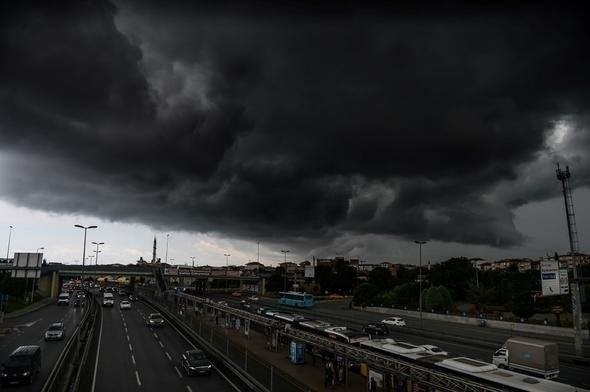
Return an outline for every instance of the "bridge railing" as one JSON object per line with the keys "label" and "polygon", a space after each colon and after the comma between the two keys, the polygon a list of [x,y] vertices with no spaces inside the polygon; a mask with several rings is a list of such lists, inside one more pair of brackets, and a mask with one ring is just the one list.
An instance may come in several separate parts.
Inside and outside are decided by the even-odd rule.
{"label": "bridge railing", "polygon": [[80,377],[80,370],[83,366],[87,357],[87,342],[92,338],[97,311],[96,302],[93,297],[92,293],[87,293],[85,311],[82,319],[66,343],[40,392],[56,392],[77,391]]}

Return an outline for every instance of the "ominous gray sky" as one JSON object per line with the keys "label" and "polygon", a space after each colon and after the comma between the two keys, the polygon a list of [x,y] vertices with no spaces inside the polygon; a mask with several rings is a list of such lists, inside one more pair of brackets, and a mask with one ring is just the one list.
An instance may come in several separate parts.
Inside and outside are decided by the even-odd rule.
{"label": "ominous gray sky", "polygon": [[[452,6],[304,5],[288,2],[258,2],[253,4],[180,3],[172,7],[150,2],[77,2],[42,8],[23,3],[2,6],[0,82],[0,198],[9,204],[58,214],[74,214],[128,224],[139,224],[159,232],[170,230],[289,247],[303,257],[361,253],[367,258],[414,257],[404,245],[418,238],[429,240],[445,254],[479,247],[486,256],[536,253],[533,217],[562,208],[554,172],[556,161],[572,166],[574,188],[581,189],[590,185],[589,35],[584,11],[550,3],[532,3],[511,9],[503,6]],[[576,199],[579,223],[585,228],[590,218],[590,201]],[[546,227],[545,236],[562,236],[565,228],[562,220]]]}

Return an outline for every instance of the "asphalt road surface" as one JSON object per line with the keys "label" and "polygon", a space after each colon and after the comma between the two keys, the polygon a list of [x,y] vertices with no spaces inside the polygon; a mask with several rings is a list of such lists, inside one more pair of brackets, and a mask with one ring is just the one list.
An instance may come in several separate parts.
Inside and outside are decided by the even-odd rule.
{"label": "asphalt road surface", "polygon": [[[41,348],[41,371],[34,381],[32,385],[23,385],[18,388],[19,391],[39,391],[42,387],[58,358],[69,336],[75,329],[82,317],[84,310],[82,307],[64,306],[58,306],[52,304],[31,313],[12,319],[6,320],[0,327],[3,328],[8,328],[12,331],[4,336],[0,336],[0,357],[2,361],[6,360],[11,353],[18,347],[24,345],[39,345]],[[64,340],[59,341],[51,341],[45,342],[44,338],[44,334],[48,326],[56,322],[63,322],[66,328],[66,335]]]}
{"label": "asphalt road surface", "polygon": [[216,368],[211,375],[189,377],[182,371],[180,357],[185,350],[192,349],[192,345],[169,324],[161,328],[152,329],[146,326],[145,318],[154,311],[142,302],[132,302],[132,309],[120,311],[118,297],[113,308],[102,308],[103,318],[96,370],[92,392],[112,392],[114,387],[121,391],[211,391],[228,392],[238,390]]}
{"label": "asphalt road surface", "polygon": [[[404,317],[407,323],[407,327],[389,327],[390,333],[389,337],[414,344],[430,344],[438,346],[447,351],[450,356],[465,356],[491,363],[492,355],[495,349],[483,347],[477,341],[497,343],[498,349],[510,335],[510,331],[459,324],[435,320],[423,319],[424,336],[418,336],[420,322],[418,318],[410,318]],[[291,311],[310,318],[315,318],[329,322],[336,326],[345,326],[358,329],[371,322],[378,322],[387,317],[387,315],[351,310],[342,302],[317,303],[313,308],[304,310],[295,309]],[[556,381],[585,388],[590,388],[590,367],[560,361],[560,376]],[[241,298],[219,295],[211,295],[211,297],[218,300],[222,299],[232,306],[240,307]],[[458,337],[474,339],[472,344],[456,342],[444,338],[440,333]],[[568,341],[558,339],[561,352],[573,351],[573,345]],[[280,309],[275,300],[259,299],[259,305]],[[555,342],[557,337],[544,337]],[[428,336],[429,332],[433,332],[432,336]],[[589,342],[585,341],[587,347]]]}

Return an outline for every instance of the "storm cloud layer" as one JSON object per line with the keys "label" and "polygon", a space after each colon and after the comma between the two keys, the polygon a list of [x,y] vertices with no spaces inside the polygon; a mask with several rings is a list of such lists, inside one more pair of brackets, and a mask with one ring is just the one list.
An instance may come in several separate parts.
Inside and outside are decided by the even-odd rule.
{"label": "storm cloud layer", "polygon": [[241,5],[164,7],[143,2],[114,4],[95,1],[64,4],[49,9],[17,4],[3,10],[0,44],[3,60],[0,65],[0,196],[16,204],[49,211],[85,213],[117,221],[140,222],[159,228],[222,233],[232,237],[304,244],[308,241],[328,243],[338,237],[371,234],[506,247],[522,244],[526,236],[515,230],[513,208],[557,195],[559,191],[554,178],[555,161],[572,164],[577,185],[590,185],[588,114],[590,88],[587,20],[577,10],[540,5],[516,9],[482,8],[351,7],[343,9],[300,7],[287,3],[269,10],[264,3],[252,8]]}

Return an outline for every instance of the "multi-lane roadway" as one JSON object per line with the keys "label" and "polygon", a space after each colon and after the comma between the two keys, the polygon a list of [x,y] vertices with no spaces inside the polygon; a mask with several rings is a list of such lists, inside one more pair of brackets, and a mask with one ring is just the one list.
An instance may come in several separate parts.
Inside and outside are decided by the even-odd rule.
{"label": "multi-lane roadway", "polygon": [[[491,362],[494,347],[500,347],[510,335],[510,331],[484,327],[480,327],[435,320],[423,319],[423,327],[421,331],[419,318],[404,317],[407,327],[390,327],[390,337],[416,344],[429,344],[436,345],[447,351],[453,356],[466,356],[487,362]],[[359,329],[369,323],[378,322],[386,317],[385,315],[350,309],[347,303],[339,302],[330,302],[326,303],[317,303],[313,308],[304,310],[291,310],[307,317],[319,319],[338,325]],[[560,361],[560,376],[556,381],[585,388],[590,388],[589,367],[572,363],[568,361]],[[216,299],[222,299],[233,306],[240,307],[241,299],[218,295],[212,295]],[[573,353],[572,343],[563,339],[558,339],[562,353]],[[257,302],[262,306],[270,306],[277,309],[276,300],[261,299]],[[555,340],[556,337],[551,336],[544,339]],[[586,340],[585,349],[589,344]]]}
{"label": "multi-lane roadway", "polygon": [[[39,345],[41,348],[42,357],[40,374],[36,377],[32,385],[23,385],[20,391],[40,391],[64,347],[65,343],[70,335],[75,329],[82,317],[84,311],[84,307],[63,306],[59,306],[52,304],[34,312],[12,319],[5,321],[1,326],[4,332],[0,339],[0,357],[3,362],[18,347],[24,345]],[[51,341],[45,342],[44,337],[44,333],[49,325],[58,322],[63,322],[66,328],[66,335],[64,339],[59,341]]]}
{"label": "multi-lane roadway", "polygon": [[100,338],[99,347],[96,353],[96,367],[92,392],[111,392],[116,381],[116,389],[124,391],[221,391],[236,391],[240,390],[215,366],[211,375],[189,377],[183,371],[181,365],[181,356],[184,351],[195,348],[190,341],[183,336],[168,322],[163,328],[150,328],[145,324],[149,314],[156,312],[143,302],[135,301],[130,310],[119,310],[119,300],[127,298],[119,297],[112,308],[102,308],[102,323],[99,334]]}

